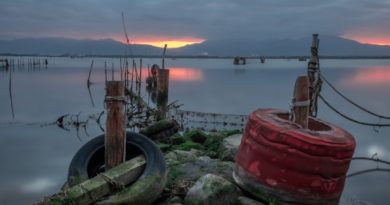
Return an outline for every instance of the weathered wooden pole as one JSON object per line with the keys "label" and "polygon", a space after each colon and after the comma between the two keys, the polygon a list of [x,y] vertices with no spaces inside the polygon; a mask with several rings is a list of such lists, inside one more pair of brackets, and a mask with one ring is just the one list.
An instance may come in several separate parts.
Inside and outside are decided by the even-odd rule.
{"label": "weathered wooden pole", "polygon": [[105,147],[105,165],[106,171],[124,162],[126,150],[126,137],[125,133],[126,123],[125,109],[124,107],[126,99],[124,93],[124,85],[123,81],[108,81],[106,84],[106,100],[107,117],[106,124]]}
{"label": "weathered wooden pole", "polygon": [[9,67],[9,63],[8,59],[5,59],[5,68],[8,69]]}
{"label": "weathered wooden pole", "polygon": [[295,123],[296,123],[302,126],[302,128],[308,128],[308,119],[310,102],[309,97],[309,80],[307,76],[299,76],[296,81],[295,85],[293,98],[292,101],[292,106],[290,119]]}
{"label": "weathered wooden pole", "polygon": [[321,87],[321,82],[319,74],[319,60],[318,51],[319,43],[318,34],[313,34],[311,50],[311,56],[310,60],[308,64],[308,69],[307,73],[309,80],[309,94],[310,104],[309,115],[315,117],[317,116],[317,100]]}
{"label": "weathered wooden pole", "polygon": [[157,69],[157,108],[158,110],[157,115],[157,119],[159,120],[164,119],[166,118],[167,110],[168,99],[169,81],[169,69]]}
{"label": "weathered wooden pole", "polygon": [[166,45],[165,43],[162,56],[162,69],[165,69],[165,56],[167,47],[167,43]]}

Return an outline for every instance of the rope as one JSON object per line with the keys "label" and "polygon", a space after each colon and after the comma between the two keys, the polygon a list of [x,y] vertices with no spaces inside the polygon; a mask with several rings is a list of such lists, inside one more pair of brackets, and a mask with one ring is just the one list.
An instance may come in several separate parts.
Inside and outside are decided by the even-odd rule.
{"label": "rope", "polygon": [[125,96],[106,96],[105,98],[105,102],[114,101],[119,101],[125,103],[127,103],[127,97]]}
{"label": "rope", "polygon": [[346,119],[355,123],[368,126],[381,127],[389,127],[390,125],[390,124],[371,123],[360,121],[352,118],[342,113],[334,107],[327,101],[321,96],[323,95],[319,95],[319,97],[328,107],[341,116]]}
{"label": "rope", "polygon": [[117,191],[118,191],[124,188],[126,186],[121,183],[117,181],[102,173],[99,173],[98,176],[99,176],[107,183],[108,183],[110,190],[114,192]]}
{"label": "rope", "polygon": [[292,101],[292,106],[295,107],[305,107],[310,105],[310,100],[302,101],[295,101],[295,97]]}
{"label": "rope", "polygon": [[308,64],[308,75],[310,82],[310,88],[309,86],[310,92],[310,103],[309,112],[310,116],[316,117],[318,113],[318,103],[317,99],[320,92],[321,92],[322,86],[322,82],[319,76],[320,70],[320,64],[319,60],[318,53],[319,40],[317,39],[316,45],[311,46],[311,58]]}
{"label": "rope", "polygon": [[350,99],[344,95],[334,86],[320,73],[321,74],[319,74],[322,80],[328,84],[330,88],[331,88],[338,94],[347,101],[358,108],[370,114],[383,119],[390,119],[390,117],[388,116],[381,115],[373,112],[359,105],[355,102]]}

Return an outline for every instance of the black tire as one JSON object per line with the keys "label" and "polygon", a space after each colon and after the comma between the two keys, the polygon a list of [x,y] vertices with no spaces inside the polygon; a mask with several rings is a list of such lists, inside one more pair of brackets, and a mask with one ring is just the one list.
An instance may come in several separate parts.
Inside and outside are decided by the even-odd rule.
{"label": "black tire", "polygon": [[[71,161],[68,172],[68,180],[69,188],[97,175],[100,172],[104,171],[104,134],[91,140],[81,147]],[[126,136],[127,143],[126,148],[126,160],[130,159],[141,154],[145,155],[146,165],[145,170],[138,180],[144,179],[152,175],[157,173],[165,177],[166,173],[166,169],[165,160],[161,151],[150,139],[140,134],[127,131]]]}

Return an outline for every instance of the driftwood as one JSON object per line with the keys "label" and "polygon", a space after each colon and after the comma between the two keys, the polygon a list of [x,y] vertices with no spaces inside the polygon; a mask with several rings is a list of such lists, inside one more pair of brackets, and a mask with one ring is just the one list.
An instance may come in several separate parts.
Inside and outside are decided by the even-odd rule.
{"label": "driftwood", "polygon": [[158,121],[153,124],[148,126],[143,129],[140,130],[140,133],[143,134],[148,137],[154,141],[165,143],[170,143],[171,137],[173,135],[178,132],[179,128],[179,124],[173,119],[163,119],[165,120]]}
{"label": "driftwood", "polygon": [[142,174],[146,164],[144,156],[138,156],[118,166],[111,169],[103,174],[99,174],[95,177],[72,187],[67,190],[63,191],[43,200],[42,202],[37,203],[37,205],[57,205],[64,204],[62,205],[72,204],[85,205],[90,204],[97,201],[101,198],[115,191],[118,191],[124,188],[124,186],[133,182]]}

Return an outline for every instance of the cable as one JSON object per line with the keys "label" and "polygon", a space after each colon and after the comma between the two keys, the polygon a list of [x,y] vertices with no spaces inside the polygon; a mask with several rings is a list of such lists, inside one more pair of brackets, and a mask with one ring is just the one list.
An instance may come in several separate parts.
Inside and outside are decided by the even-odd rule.
{"label": "cable", "polygon": [[390,172],[390,169],[375,168],[373,169],[369,169],[356,172],[352,173],[353,174],[349,174],[345,177],[349,178],[347,177],[351,177],[367,173],[372,172],[379,171],[386,172]]}
{"label": "cable", "polygon": [[319,95],[320,99],[331,109],[338,114],[344,118],[355,123],[363,125],[378,127],[389,127],[390,125],[390,124],[386,124],[372,123],[365,122],[354,119],[342,113],[334,107],[327,101],[321,96],[323,95]]}
{"label": "cable", "polygon": [[390,162],[388,161],[378,159],[367,157],[353,157],[352,160],[364,160],[378,162],[385,164],[390,165]]}
{"label": "cable", "polygon": [[373,112],[359,105],[344,95],[338,90],[320,73],[320,75],[321,79],[325,82],[338,94],[347,101],[358,108],[370,114],[383,119],[390,119],[390,117],[388,116],[380,115]]}

